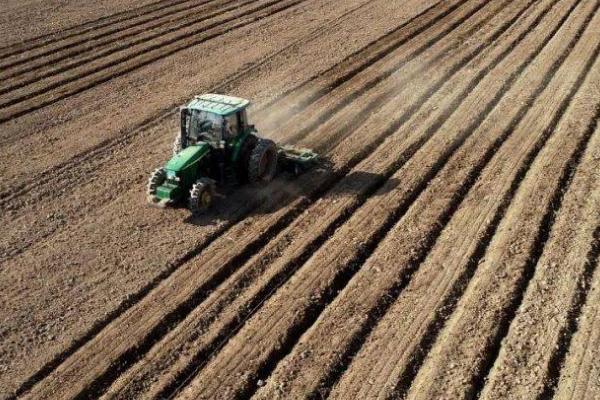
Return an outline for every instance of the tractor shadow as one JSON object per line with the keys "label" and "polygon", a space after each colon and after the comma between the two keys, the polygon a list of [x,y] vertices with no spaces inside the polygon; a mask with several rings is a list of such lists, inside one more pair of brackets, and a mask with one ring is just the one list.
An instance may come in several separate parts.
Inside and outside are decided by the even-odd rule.
{"label": "tractor shadow", "polygon": [[[322,160],[314,168],[299,175],[286,172],[279,173],[275,180],[266,185],[229,185],[218,188],[218,193],[210,210],[205,214],[198,216],[190,216],[183,222],[198,226],[210,226],[220,223],[233,223],[254,216],[271,214],[295,202],[299,205],[305,205],[320,198],[335,200],[350,196],[358,196],[362,198],[382,195],[397,188],[400,182],[393,177],[388,179],[383,175],[364,171],[352,171],[346,175],[334,172],[328,160]],[[314,186],[316,182],[328,189],[315,191]]]}

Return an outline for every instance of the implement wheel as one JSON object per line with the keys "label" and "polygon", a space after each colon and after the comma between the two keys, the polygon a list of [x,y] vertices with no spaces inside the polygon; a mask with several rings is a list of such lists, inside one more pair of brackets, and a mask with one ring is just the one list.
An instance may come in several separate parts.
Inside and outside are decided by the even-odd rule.
{"label": "implement wheel", "polygon": [[190,191],[189,207],[193,215],[200,215],[210,208],[215,194],[215,189],[213,181],[207,178],[200,178],[192,187]]}
{"label": "implement wheel", "polygon": [[274,142],[267,139],[259,138],[250,155],[248,163],[248,178],[251,183],[260,182],[270,182],[275,176],[277,168],[277,148]]}

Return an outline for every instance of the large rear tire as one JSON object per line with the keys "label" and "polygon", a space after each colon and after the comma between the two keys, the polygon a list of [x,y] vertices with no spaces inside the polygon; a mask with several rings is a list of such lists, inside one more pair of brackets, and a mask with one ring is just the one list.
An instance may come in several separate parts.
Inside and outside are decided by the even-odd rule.
{"label": "large rear tire", "polygon": [[275,176],[277,168],[277,148],[274,142],[270,140],[262,138],[258,138],[256,144],[251,152],[248,163],[248,178],[251,183],[262,182],[270,182]]}
{"label": "large rear tire", "polygon": [[214,181],[208,178],[199,178],[190,190],[189,207],[194,216],[200,215],[202,214],[211,207],[215,193]]}

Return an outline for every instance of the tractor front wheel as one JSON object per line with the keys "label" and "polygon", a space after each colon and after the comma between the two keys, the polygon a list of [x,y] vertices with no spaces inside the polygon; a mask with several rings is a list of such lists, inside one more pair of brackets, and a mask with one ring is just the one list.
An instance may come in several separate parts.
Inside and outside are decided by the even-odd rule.
{"label": "tractor front wheel", "polygon": [[248,178],[251,183],[260,182],[269,182],[275,177],[277,166],[277,148],[274,142],[270,140],[262,138],[259,138],[250,155],[248,163]]}
{"label": "tractor front wheel", "polygon": [[148,180],[147,189],[147,195],[149,201],[153,201],[156,195],[156,191],[159,186],[163,184],[166,179],[166,171],[162,168],[156,168],[152,173]]}
{"label": "tractor front wheel", "polygon": [[189,207],[193,215],[199,215],[206,211],[212,204],[213,199],[215,194],[215,190],[214,183],[211,179],[206,178],[202,178],[197,180],[190,190]]}

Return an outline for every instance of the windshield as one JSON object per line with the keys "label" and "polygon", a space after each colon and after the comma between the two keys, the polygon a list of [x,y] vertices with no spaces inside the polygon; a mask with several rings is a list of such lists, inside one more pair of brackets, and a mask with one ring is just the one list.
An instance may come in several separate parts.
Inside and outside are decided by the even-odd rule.
{"label": "windshield", "polygon": [[223,117],[216,114],[198,110],[190,109],[187,114],[185,124],[185,129],[187,133],[187,136],[195,141],[200,140],[203,138],[210,140],[219,140],[222,126]]}

